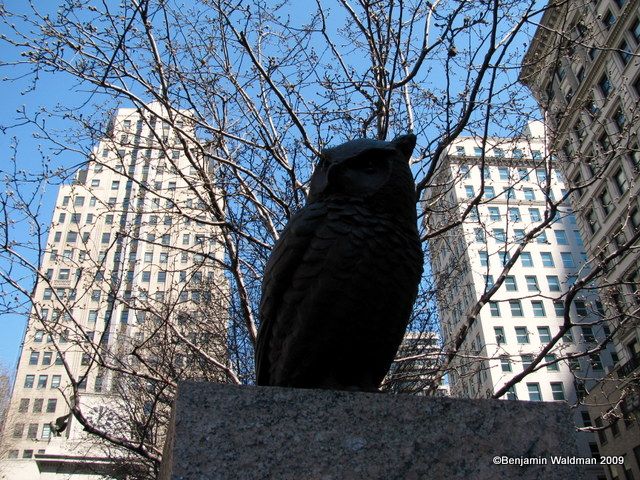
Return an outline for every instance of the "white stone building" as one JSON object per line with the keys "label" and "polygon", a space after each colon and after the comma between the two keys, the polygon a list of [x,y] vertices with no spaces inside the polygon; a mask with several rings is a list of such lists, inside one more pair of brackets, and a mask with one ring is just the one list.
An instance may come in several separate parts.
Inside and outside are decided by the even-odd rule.
{"label": "white stone building", "polygon": [[[169,115],[157,104],[148,104],[144,109],[122,108],[115,113],[107,136],[98,142],[86,164],[78,170],[73,183],[60,186],[34,295],[34,305],[25,335],[4,436],[0,478],[10,480],[102,478],[101,475],[118,477],[119,459],[126,461],[125,453],[85,432],[83,427],[70,413],[70,405],[78,404],[90,423],[118,437],[131,437],[146,417],[167,415],[166,398],[157,406],[156,378],[220,378],[220,374],[201,369],[194,359],[197,349],[224,364],[226,357],[226,307],[228,287],[221,269],[215,264],[224,258],[217,227],[213,223],[211,211],[224,206],[209,182],[213,176],[205,154],[196,148],[194,124],[187,110]],[[162,425],[147,430],[161,446],[163,433]]]}
{"label": "white stone building", "polygon": [[[430,231],[435,231],[457,221],[461,223],[430,241],[431,266],[435,276],[440,320],[445,349],[458,348],[458,354],[453,361],[449,381],[452,396],[475,398],[490,397],[515,376],[523,372],[561,330],[566,316],[581,326],[574,326],[566,331],[557,345],[548,351],[537,368],[505,393],[501,398],[535,401],[563,401],[573,404],[613,363],[609,351],[569,360],[559,360],[564,357],[583,352],[608,333],[606,329],[594,322],[601,316],[602,305],[596,296],[579,294],[565,313],[566,293],[570,286],[590,268],[575,216],[568,204],[560,201],[555,217],[545,228],[540,228],[550,211],[550,203],[561,200],[565,194],[563,178],[546,152],[543,125],[539,122],[531,122],[521,138],[487,138],[459,137],[444,154],[431,187],[425,198]],[[598,451],[593,433],[579,433],[579,448],[583,456],[597,455]],[[590,421],[586,408],[575,409],[577,426],[589,425]],[[486,294],[504,274],[504,281],[485,304]],[[602,478],[602,469],[594,469],[591,479]],[[481,299],[484,304],[477,314],[472,309]]]}

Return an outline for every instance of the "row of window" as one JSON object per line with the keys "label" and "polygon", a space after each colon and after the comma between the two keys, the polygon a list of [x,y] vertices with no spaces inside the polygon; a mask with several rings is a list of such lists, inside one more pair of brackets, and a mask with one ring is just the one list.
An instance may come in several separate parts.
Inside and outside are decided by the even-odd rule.
{"label": "row of window", "polygon": [[[26,438],[35,440],[39,438],[43,440],[48,440],[51,436],[52,433],[51,428],[51,423],[37,424],[39,423],[32,423],[28,424],[28,426],[23,423],[15,423],[12,436],[18,439],[23,438],[25,433],[25,427],[27,427],[26,432]],[[40,436],[38,438],[38,432],[40,432]],[[26,458],[31,458],[29,457],[23,457]]]}
{"label": "row of window", "polygon": [[[539,382],[527,382],[526,385],[528,397],[528,401],[544,401]],[[561,401],[566,400],[566,397],[563,384],[562,382],[550,382],[550,386],[552,394],[552,400],[557,401]],[[511,400],[517,400],[518,397],[515,389],[510,389],[507,393],[507,398]]]}
{"label": "row of window", "polygon": [[[534,189],[529,187],[523,187],[521,190],[523,199],[529,201],[533,201],[537,200],[536,194]],[[498,195],[502,194],[505,199],[518,199],[519,196],[516,195],[516,189],[513,187],[504,187]],[[486,200],[496,198],[496,190],[494,186],[484,186],[482,198]],[[474,185],[464,185],[465,196],[468,200],[476,197],[476,193]],[[548,195],[551,200],[555,201],[554,191],[550,189]],[[567,192],[565,189],[561,189],[561,193],[563,198],[565,197]],[[541,193],[540,199],[544,198]]]}
{"label": "row of window", "polygon": [[[19,450],[15,449],[12,449],[7,452],[7,458],[11,459],[15,459],[19,458]],[[33,458],[34,453],[34,449],[24,449],[23,452],[22,458],[24,459],[28,459]],[[43,454],[45,453],[45,449],[40,449],[36,452],[39,454]]]}
{"label": "row of window", "polygon": [[[78,253],[76,258],[76,249],[71,248],[63,250],[61,256],[56,249],[49,252],[49,261],[56,261],[60,258],[71,261],[77,259],[78,262],[83,262],[87,257],[87,252],[83,250],[77,250]],[[153,263],[154,253],[152,250],[145,252],[143,257],[144,263]],[[203,254],[195,252],[192,256],[193,261],[197,263],[202,263],[205,258]],[[195,237],[195,245],[203,245],[206,241],[204,235],[197,234]],[[190,254],[184,251],[180,253],[180,263],[188,263]],[[103,250],[98,253],[97,262],[99,263],[104,261],[107,255],[107,250]],[[191,234],[183,234],[182,241],[185,246],[191,244]],[[128,258],[128,262],[135,262],[137,258],[137,252],[130,252]],[[160,263],[164,263],[164,259],[168,259],[168,252],[160,252]],[[45,274],[49,279],[53,279],[53,269],[48,269]],[[147,240],[155,242],[156,238],[154,234],[153,236],[147,236]],[[160,243],[164,246],[163,242],[171,241],[163,236]],[[213,246],[216,239],[209,239],[209,244]],[[119,256],[115,254],[114,259],[119,260]],[[145,248],[153,248],[153,246],[148,246]],[[75,274],[79,277],[77,270]]]}
{"label": "row of window", "polygon": [[[519,207],[510,207],[506,209],[507,218],[512,222],[519,222],[523,221],[523,216]],[[503,221],[503,216],[500,207],[494,206],[489,206],[487,209],[489,219],[493,221]],[[542,216],[539,208],[531,207],[528,210],[528,214],[531,222],[542,222]],[[477,220],[479,216],[476,208],[470,211],[471,219]],[[575,224],[575,218],[572,214],[568,219],[570,224]]]}
{"label": "row of window", "polygon": [[[552,372],[559,372],[560,368],[557,358],[554,354],[549,354],[545,356],[544,361],[547,365],[546,367],[547,371]],[[506,372],[512,372],[513,370],[512,364],[513,362],[511,358],[507,355],[503,355],[500,358],[501,371]],[[530,366],[534,359],[534,355],[530,354],[524,354],[520,355],[520,359],[522,366],[523,371]]]}
{"label": "row of window", "polygon": [[[514,329],[516,339],[516,343],[522,345],[531,343],[531,336],[532,332],[526,326],[516,326]],[[586,343],[593,343],[597,341],[592,326],[587,325],[580,327],[582,341]],[[540,342],[543,345],[548,344],[552,339],[550,327],[546,326],[538,326],[536,331]],[[494,331],[495,341],[497,345],[502,345],[508,343],[504,327],[500,326],[495,326]],[[563,342],[568,343],[573,343],[574,339],[570,328],[563,337]],[[608,335],[607,330],[604,335]]]}
{"label": "row of window", "polygon": [[[518,317],[523,317],[521,300],[508,300],[511,316]],[[589,311],[587,303],[583,300],[574,300],[573,304],[579,317],[584,317],[588,315]],[[531,305],[535,317],[545,317],[545,313],[544,304],[542,300],[531,300]],[[557,317],[564,317],[564,302],[561,300],[555,300],[552,306]],[[489,301],[489,306],[492,317],[500,317],[500,302]],[[595,304],[599,316],[604,316],[604,308],[598,299]]]}
{"label": "row of window", "polygon": [[26,374],[24,382],[23,387],[27,389],[34,388],[34,384],[37,389],[46,389],[49,384],[50,388],[52,389],[59,388],[61,381],[61,375],[51,375],[51,380],[50,385],[49,382],[49,375],[38,375],[37,379],[37,383],[35,383],[37,377],[33,374]]}
{"label": "row of window", "polygon": [[41,398],[35,398],[31,404],[31,398],[22,398],[19,403],[18,410],[19,413],[25,413],[29,412],[30,405],[32,406],[31,411],[33,413],[43,413],[43,407],[45,413],[55,413],[57,405],[57,399],[53,398],[47,399],[46,408],[44,403],[45,399]]}
{"label": "row of window", "polygon": [[[546,278],[548,290],[554,292],[561,292],[561,283],[559,277],[556,275],[547,275]],[[534,275],[526,275],[525,279],[527,291],[534,292],[541,292],[537,277]],[[504,284],[506,291],[517,291],[519,290],[516,276],[510,275],[505,277]],[[494,280],[493,275],[485,275],[485,282],[487,289],[494,287]]]}
{"label": "row of window", "polygon": [[[31,351],[29,357],[29,365],[39,365],[46,366],[51,365],[53,360],[54,352],[50,351],[38,352],[40,351]],[[56,352],[54,365],[63,365],[63,358],[59,352]],[[42,342],[43,332],[40,330],[39,332],[41,332],[39,337],[34,337],[34,341],[38,343]]]}
{"label": "row of window", "polygon": [[[524,314],[521,300],[517,299],[502,302],[492,301],[489,302],[490,313],[492,317],[501,317],[500,303],[508,303],[509,305],[511,316],[523,318]],[[534,317],[547,317],[543,300],[530,300],[531,307]],[[586,302],[582,300],[574,300],[573,302],[577,315],[581,317],[587,316],[589,312]],[[553,302],[555,315],[559,317],[564,317],[564,303],[561,299]],[[604,314],[601,304],[597,302],[600,316]]]}
{"label": "row of window", "polygon": [[[543,267],[552,268],[556,266],[552,252],[539,252],[541,261]],[[561,261],[563,266],[567,268],[573,268],[577,265],[575,264],[572,252],[560,252]],[[533,257],[531,252],[521,252],[520,257],[521,265],[524,267],[534,267]],[[488,266],[489,257],[486,250],[479,250],[480,264],[482,266]],[[512,258],[509,252],[498,252],[501,261],[504,265]],[[585,254],[580,254],[580,261],[583,262],[586,260]],[[476,239],[481,235],[476,231]],[[498,231],[498,242],[501,237]],[[484,229],[480,231],[484,233]]]}
{"label": "row of window", "polygon": [[[498,147],[491,148],[491,153],[486,153],[487,156],[498,158],[506,158],[507,153],[511,153],[510,158],[519,159],[525,159],[525,149],[516,147],[508,150]],[[464,145],[457,145],[455,152],[456,156],[468,156],[468,152],[470,153]],[[529,158],[536,160],[542,160],[542,150],[538,149],[532,149],[530,153]],[[482,157],[484,151],[482,147],[475,146],[473,149],[473,156],[478,157]],[[508,177],[508,167],[498,167],[502,171],[506,171],[505,176],[507,180]],[[465,167],[469,167],[463,164],[461,168]]]}

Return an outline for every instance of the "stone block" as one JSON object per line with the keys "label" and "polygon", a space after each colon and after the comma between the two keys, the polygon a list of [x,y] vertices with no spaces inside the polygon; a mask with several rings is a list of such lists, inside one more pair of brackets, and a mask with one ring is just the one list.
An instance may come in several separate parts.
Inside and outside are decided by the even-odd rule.
{"label": "stone block", "polygon": [[[207,383],[185,382],[179,385],[160,480],[186,480],[293,479],[297,480],[482,479],[500,480],[515,479],[580,479],[583,467],[575,464],[589,459],[577,459],[573,426],[568,406],[561,403],[552,403],[421,397],[417,396],[227,385]],[[502,464],[496,465],[493,458],[499,458]],[[557,465],[553,460],[571,463]]]}

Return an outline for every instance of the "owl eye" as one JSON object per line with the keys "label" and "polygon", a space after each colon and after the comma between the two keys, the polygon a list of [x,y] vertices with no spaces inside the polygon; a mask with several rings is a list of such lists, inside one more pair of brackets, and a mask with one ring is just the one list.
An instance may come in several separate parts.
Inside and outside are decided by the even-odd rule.
{"label": "owl eye", "polygon": [[380,159],[368,155],[354,158],[348,165],[352,168],[361,171],[365,173],[374,173],[379,169],[380,165]]}

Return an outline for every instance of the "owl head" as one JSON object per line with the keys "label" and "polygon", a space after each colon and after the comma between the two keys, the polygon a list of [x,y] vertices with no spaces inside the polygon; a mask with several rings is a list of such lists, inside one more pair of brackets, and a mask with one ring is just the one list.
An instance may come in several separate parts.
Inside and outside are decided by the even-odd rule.
{"label": "owl head", "polygon": [[311,178],[309,195],[307,201],[311,203],[331,195],[336,195],[366,198],[380,193],[382,189],[401,188],[405,191],[408,186],[413,190],[413,181],[408,163],[416,143],[416,136],[411,134],[398,137],[390,142],[368,139],[356,139],[335,147],[326,149],[321,152],[320,161],[317,165]]}

